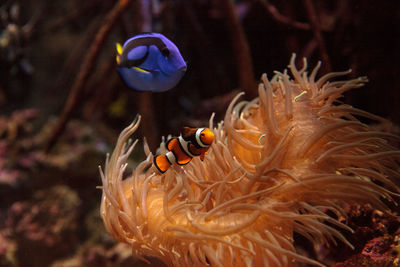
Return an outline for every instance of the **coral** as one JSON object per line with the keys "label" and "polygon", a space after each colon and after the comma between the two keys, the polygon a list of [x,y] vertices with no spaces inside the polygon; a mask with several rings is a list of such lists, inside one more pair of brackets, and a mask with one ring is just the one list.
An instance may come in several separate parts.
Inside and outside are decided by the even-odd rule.
{"label": "coral", "polygon": [[[78,212],[77,208],[80,204],[80,199],[74,191],[65,186],[56,186],[35,192],[32,200],[15,202],[10,208],[5,223],[9,238],[15,241],[16,247],[14,256],[20,266],[46,266],[54,259],[71,251],[78,240],[78,236],[76,232],[78,229]],[[32,250],[33,246],[36,249]]]}
{"label": "coral", "polygon": [[[170,266],[263,266],[291,266],[301,262],[314,265],[323,266],[320,262],[297,253],[293,241],[295,232],[315,244],[335,244],[341,242],[353,247],[341,231],[354,231],[341,219],[346,217],[345,205],[353,203],[367,203],[382,211],[388,211],[387,205],[398,192],[399,164],[400,152],[387,141],[391,139],[398,140],[398,135],[377,131],[360,121],[360,117],[383,122],[382,118],[337,101],[346,90],[360,87],[368,80],[364,77],[343,81],[333,79],[349,73],[349,71],[327,74],[316,80],[319,64],[308,75],[306,60],[299,71],[295,66],[293,55],[289,65],[292,78],[285,69],[284,73],[277,72],[269,81],[264,73],[258,88],[259,97],[251,101],[237,102],[241,94],[234,98],[227,110],[224,121],[215,126],[211,116],[209,128],[215,132],[215,141],[203,162],[196,158],[186,166],[174,166],[163,175],[158,174],[152,165],[152,154],[146,144],[144,148],[147,158],[134,169],[131,175],[125,178],[126,162],[137,142],[131,143],[127,140],[138,128],[141,117],[121,132],[113,154],[106,160],[105,169],[101,173],[103,188],[101,215],[108,232],[117,240],[132,245],[133,256],[146,260],[143,255],[157,257]],[[160,152],[165,153],[165,141],[160,144]]]}
{"label": "coral", "polygon": [[[17,188],[29,182],[28,178],[37,170],[38,166],[44,166],[52,168],[66,169],[72,165],[80,161],[85,155],[90,153],[94,154],[104,150],[104,141],[94,134],[93,129],[88,125],[74,119],[67,129],[59,145],[54,149],[54,153],[50,155],[43,153],[42,148],[45,142],[47,142],[51,129],[54,125],[54,121],[50,119],[40,130],[35,127],[38,123],[38,110],[34,109],[23,109],[21,110],[16,110],[9,116],[0,116],[0,192],[10,190],[10,188]],[[88,161],[96,155],[90,157],[86,157]],[[43,180],[42,176],[37,180]],[[87,169],[80,169],[83,171]]]}
{"label": "coral", "polygon": [[2,233],[3,231],[6,232],[8,231],[3,229],[0,232],[0,266],[14,266],[16,263],[15,255],[16,243],[11,240],[10,240],[6,237],[7,233]]}
{"label": "coral", "polygon": [[347,260],[343,262],[334,264],[333,267],[346,267],[369,266],[382,266],[387,267],[394,266],[398,266],[398,256],[396,260],[397,252],[391,247],[393,244],[393,236],[382,236],[384,237],[375,238],[369,241],[364,248],[362,252],[351,257]]}
{"label": "coral", "polygon": [[[52,263],[52,267],[84,266],[90,267],[105,266],[109,266],[128,267],[132,266],[139,267],[146,267],[150,266],[146,263],[137,259],[132,258],[131,253],[131,249],[129,245],[123,243],[119,243],[109,248],[99,245],[85,245],[81,247],[76,255],[70,258],[56,261]],[[165,266],[162,262],[155,259],[151,259],[153,267],[161,266]]]}
{"label": "coral", "polygon": [[[321,244],[316,249],[318,257],[323,258],[325,263],[329,266],[354,266],[392,266],[395,260],[396,251],[395,247],[396,243],[395,241],[396,235],[400,230],[400,221],[398,216],[373,209],[369,204],[360,205],[354,204],[345,209],[347,217],[340,219],[353,229],[354,234],[344,233],[345,236],[354,247],[353,249],[340,246],[329,248]],[[370,265],[357,264],[353,262],[370,262]],[[398,207],[395,207],[394,212],[398,213]],[[398,202],[395,198],[394,200]]]}
{"label": "coral", "polygon": [[25,175],[24,170],[32,167],[36,160],[36,154],[31,151],[27,151],[27,147],[32,145],[32,140],[30,136],[33,130],[32,120],[36,118],[37,114],[37,110],[33,109],[25,109],[23,110],[16,110],[8,117],[0,116],[0,191],[2,186],[16,186],[22,179]]}

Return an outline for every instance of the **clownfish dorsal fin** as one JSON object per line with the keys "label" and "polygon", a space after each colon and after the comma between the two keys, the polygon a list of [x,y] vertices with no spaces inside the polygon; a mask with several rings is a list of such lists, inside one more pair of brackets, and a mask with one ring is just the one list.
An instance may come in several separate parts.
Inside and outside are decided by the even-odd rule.
{"label": "clownfish dorsal fin", "polygon": [[185,126],[184,126],[181,131],[181,134],[184,140],[187,140],[194,135],[197,129],[198,128],[193,128]]}

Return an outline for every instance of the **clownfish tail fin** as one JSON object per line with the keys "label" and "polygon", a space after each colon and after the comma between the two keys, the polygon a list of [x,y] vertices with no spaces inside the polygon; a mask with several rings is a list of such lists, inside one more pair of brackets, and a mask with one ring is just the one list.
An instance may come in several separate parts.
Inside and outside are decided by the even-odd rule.
{"label": "clownfish tail fin", "polygon": [[157,155],[159,156],[155,156],[153,162],[154,160],[154,165],[161,173],[165,173],[169,168],[171,165],[171,164],[168,159],[166,155]]}

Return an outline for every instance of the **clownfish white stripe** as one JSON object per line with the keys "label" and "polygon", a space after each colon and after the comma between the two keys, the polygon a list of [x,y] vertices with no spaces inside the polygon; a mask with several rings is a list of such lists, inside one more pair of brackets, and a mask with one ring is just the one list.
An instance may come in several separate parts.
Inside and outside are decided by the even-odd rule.
{"label": "clownfish white stripe", "polygon": [[175,163],[176,162],[176,158],[173,152],[171,151],[167,153],[166,152],[166,157],[168,161],[171,165]]}
{"label": "clownfish white stripe", "polygon": [[188,148],[188,142],[184,140],[182,136],[179,136],[178,141],[180,144],[185,153],[189,156],[193,158],[194,157],[196,156],[190,152]]}
{"label": "clownfish white stripe", "polygon": [[198,145],[201,147],[205,148],[209,146],[207,145],[202,142],[200,137],[201,133],[205,128],[200,128],[198,129],[197,130],[195,134],[195,137]]}

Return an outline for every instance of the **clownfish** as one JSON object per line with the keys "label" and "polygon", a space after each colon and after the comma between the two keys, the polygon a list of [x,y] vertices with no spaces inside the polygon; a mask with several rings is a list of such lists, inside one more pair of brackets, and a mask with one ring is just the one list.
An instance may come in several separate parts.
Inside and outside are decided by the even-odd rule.
{"label": "clownfish", "polygon": [[137,91],[163,92],[175,87],[184,75],[187,68],[186,63],[180,53],[176,45],[160,33],[142,33],[131,38],[126,41],[122,47],[118,42],[116,45],[117,55],[116,57],[117,69],[127,86]]}
{"label": "clownfish", "polygon": [[201,160],[204,160],[205,155],[207,152],[214,139],[214,133],[208,128],[197,128],[183,127],[180,137],[175,137],[168,140],[166,146],[169,151],[163,155],[158,155],[154,157],[154,166],[162,173],[166,172],[172,164],[185,165],[189,163],[194,156],[199,156]]}

